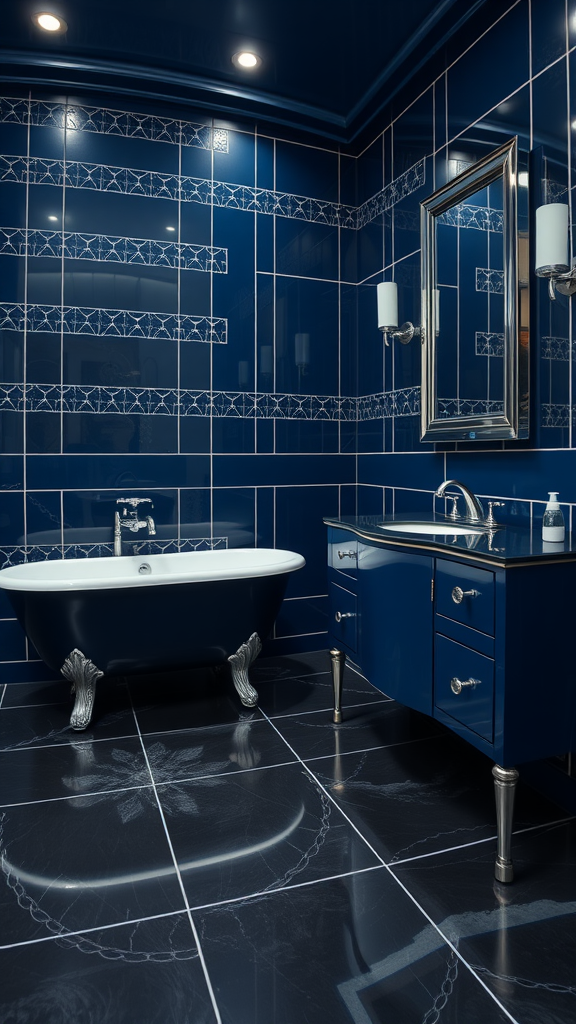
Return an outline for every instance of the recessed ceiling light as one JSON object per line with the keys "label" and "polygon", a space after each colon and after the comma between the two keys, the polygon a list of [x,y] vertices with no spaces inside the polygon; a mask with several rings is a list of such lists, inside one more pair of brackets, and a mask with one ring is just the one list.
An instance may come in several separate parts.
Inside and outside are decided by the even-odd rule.
{"label": "recessed ceiling light", "polygon": [[36,25],[45,31],[53,33],[64,32],[67,28],[67,24],[63,19],[48,12],[41,12],[33,15],[32,19]]}
{"label": "recessed ceiling light", "polygon": [[248,51],[242,51],[235,53],[232,57],[232,63],[237,67],[250,70],[256,68],[262,63],[262,59],[255,53]]}

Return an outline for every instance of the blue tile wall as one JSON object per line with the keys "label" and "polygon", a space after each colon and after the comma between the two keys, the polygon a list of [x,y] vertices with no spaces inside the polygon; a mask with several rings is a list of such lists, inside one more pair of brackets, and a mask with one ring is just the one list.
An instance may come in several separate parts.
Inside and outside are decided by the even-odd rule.
{"label": "blue tile wall", "polygon": [[[118,101],[48,98],[37,91],[0,100],[0,551],[2,564],[52,557],[94,557],[110,551],[114,501],[128,493],[154,498],[158,532],[151,550],[270,545],[293,547],[306,555],[307,567],[292,582],[268,651],[299,651],[323,646],[326,614],[323,514],[425,511],[442,477],[461,477],[481,495],[506,501],[501,521],[539,519],[548,490],[558,489],[571,523],[575,493],[573,339],[569,298],[549,304],[545,283],[532,279],[531,437],[524,443],[425,445],[419,441],[420,346],[385,346],[376,325],[376,284],[383,279],[399,283],[400,318],[418,321],[420,286],[419,202],[456,172],[459,159],[476,160],[479,138],[498,144],[515,134],[533,151],[532,206],[566,196],[575,188],[576,50],[576,31],[564,0],[533,0],[509,5],[478,40],[451,41],[448,65],[434,80],[421,68],[415,102],[394,101],[394,118],[381,114],[361,151],[338,152],[306,135],[291,141],[196,112],[184,120],[172,111],[118,110]],[[5,601],[0,604],[0,681],[36,678],[41,671]],[[484,263],[473,301],[497,300],[497,269],[490,255]],[[476,342],[497,359],[497,330]],[[441,267],[446,290],[457,291],[449,262]]]}

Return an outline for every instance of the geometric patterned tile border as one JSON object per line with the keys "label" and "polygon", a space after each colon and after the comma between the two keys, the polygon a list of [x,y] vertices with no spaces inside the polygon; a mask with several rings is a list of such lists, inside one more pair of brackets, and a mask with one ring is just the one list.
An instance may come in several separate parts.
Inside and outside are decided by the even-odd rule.
{"label": "geometric patterned tile border", "polygon": [[77,161],[66,161],[41,158],[3,155],[0,159],[0,182],[4,181],[69,187],[198,203],[277,216],[310,222],[353,229],[361,228],[424,183],[424,160],[418,163],[391,182],[359,208],[279,191],[160,172]]}
{"label": "geometric patterned tile border", "polygon": [[504,335],[500,333],[475,332],[475,354],[478,356],[495,356],[502,357],[504,353]]}
{"label": "geometric patterned tile border", "polygon": [[546,360],[568,362],[570,358],[571,347],[574,350],[575,344],[571,346],[568,338],[550,336],[546,336],[541,338],[541,358]]}
{"label": "geometric patterned tile border", "polygon": [[570,426],[570,407],[568,404],[548,403],[542,403],[541,408],[541,423],[542,427],[549,428],[559,427],[566,428]]}
{"label": "geometric patterned tile border", "polygon": [[476,292],[486,292],[494,294],[504,294],[504,272],[500,270],[494,270],[487,268],[476,268]]}
{"label": "geometric patterned tile border", "polygon": [[227,249],[154,239],[137,239],[119,236],[5,227],[0,229],[0,254],[17,256],[66,258],[152,266],[161,266],[184,270],[193,270],[206,272],[227,273]]}
{"label": "geometric patterned tile border", "polygon": [[487,207],[473,206],[466,204],[459,204],[440,214],[437,219],[438,223],[450,226],[503,233],[503,211]]}
{"label": "geometric patterned tile border", "polygon": [[[0,569],[28,562],[68,559],[105,557],[113,555],[113,544],[95,543],[82,543],[84,544],[54,545],[22,545],[0,546]],[[228,538],[224,536],[209,538],[205,537],[154,541],[131,542],[133,554],[158,554],[205,550],[218,550],[228,548]],[[131,544],[130,540],[122,543]]]}
{"label": "geometric patterned tile border", "polygon": [[438,418],[456,416],[486,415],[503,414],[504,409],[502,400],[453,398],[437,398],[438,414]]}
{"label": "geometric patterned tile border", "polygon": [[176,144],[224,152],[228,151],[228,132],[223,129],[213,129],[208,125],[112,109],[73,104],[66,104],[5,97],[0,97],[0,121],[12,123],[62,128]]}
{"label": "geometric patterned tile border", "polygon": [[19,331],[44,332],[113,337],[129,337],[162,340],[192,341],[219,344],[227,344],[227,319],[220,318],[151,312],[37,304],[0,303],[0,329]]}
{"label": "geometric patterned tile border", "polygon": [[358,398],[329,396],[198,390],[73,385],[41,384],[0,384],[0,411],[89,414],[198,417],[346,422],[353,422],[419,415],[420,410],[420,388],[414,387]]}

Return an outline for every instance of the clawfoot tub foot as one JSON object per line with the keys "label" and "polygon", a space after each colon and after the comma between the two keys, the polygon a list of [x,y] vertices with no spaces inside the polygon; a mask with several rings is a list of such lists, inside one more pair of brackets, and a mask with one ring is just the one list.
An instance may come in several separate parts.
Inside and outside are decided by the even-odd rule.
{"label": "clawfoot tub foot", "polygon": [[262,643],[257,633],[253,633],[247,642],[243,643],[235,654],[229,656],[228,661],[231,667],[233,682],[243,705],[247,707],[254,707],[258,700],[258,693],[250,683],[248,677],[248,668],[262,650]]}
{"label": "clawfoot tub foot", "polygon": [[70,725],[73,730],[80,731],[86,729],[91,720],[95,696],[95,688],[97,680],[105,674],[95,665],[78,649],[74,649],[68,656],[61,668],[61,674],[72,683],[72,692],[75,696],[75,702],[70,721]]}

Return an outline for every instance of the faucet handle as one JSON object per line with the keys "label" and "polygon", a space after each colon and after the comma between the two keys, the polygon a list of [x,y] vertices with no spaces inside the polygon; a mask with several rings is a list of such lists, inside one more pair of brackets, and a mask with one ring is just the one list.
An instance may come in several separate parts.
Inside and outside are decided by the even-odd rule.
{"label": "faucet handle", "polygon": [[485,524],[489,526],[494,526],[498,524],[494,516],[493,511],[493,507],[504,507],[505,503],[500,501],[488,501],[488,507],[489,509],[488,514],[485,520]]}
{"label": "faucet handle", "polygon": [[153,503],[151,498],[137,497],[133,497],[129,498],[116,498],[116,504],[129,504],[132,508],[136,508],[139,504],[144,503],[150,503],[153,508]]}
{"label": "faucet handle", "polygon": [[452,508],[448,515],[450,518],[455,519],[460,518],[457,505],[460,495],[454,495],[450,494],[445,496],[453,502]]}

